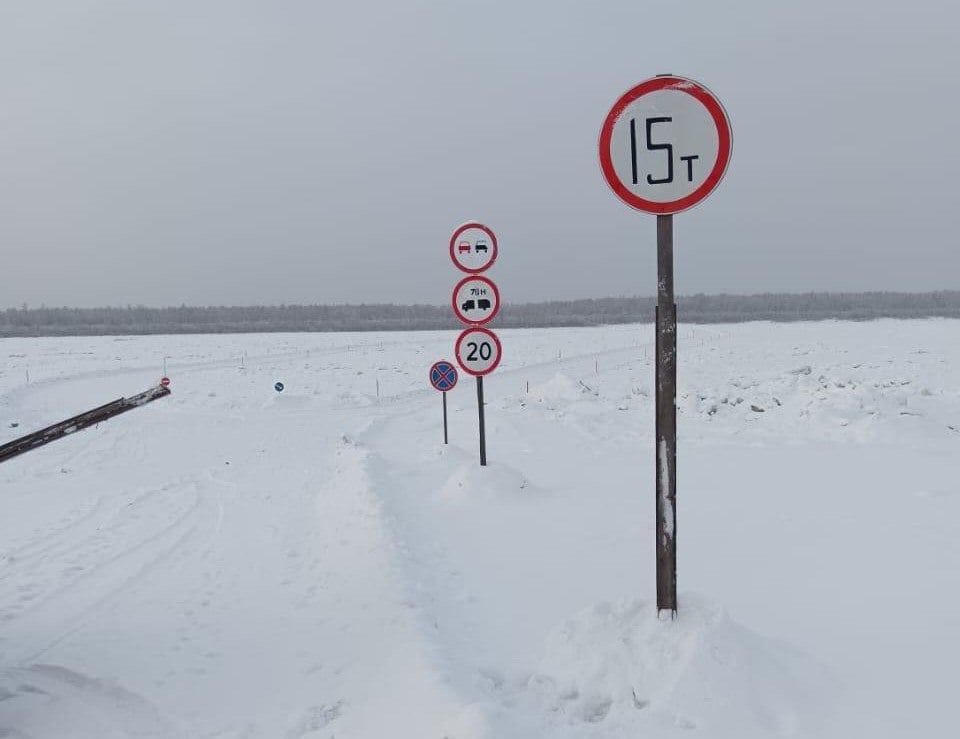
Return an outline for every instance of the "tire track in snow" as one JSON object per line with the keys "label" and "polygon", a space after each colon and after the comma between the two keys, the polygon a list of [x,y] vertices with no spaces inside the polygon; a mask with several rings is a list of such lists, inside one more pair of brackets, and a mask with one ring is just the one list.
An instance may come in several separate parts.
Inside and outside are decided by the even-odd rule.
{"label": "tire track in snow", "polygon": [[[40,563],[48,574],[44,577],[36,572],[13,571],[9,580],[12,587],[29,587],[33,596],[28,606],[19,610],[9,610],[1,617],[7,621],[0,644],[6,646],[4,657],[7,663],[29,663],[83,627],[101,609],[128,586],[175,552],[201,524],[201,516],[213,503],[194,483],[191,500],[168,511],[160,510],[162,526],[144,533],[137,533],[135,518],[122,517],[113,529],[108,528],[76,545],[76,551],[65,569],[63,559],[47,557]],[[17,586],[18,575],[27,581],[25,585]]]}

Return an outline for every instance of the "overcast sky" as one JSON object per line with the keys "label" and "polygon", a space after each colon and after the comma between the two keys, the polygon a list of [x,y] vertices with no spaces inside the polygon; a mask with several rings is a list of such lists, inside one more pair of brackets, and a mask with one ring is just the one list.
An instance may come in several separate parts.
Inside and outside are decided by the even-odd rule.
{"label": "overcast sky", "polygon": [[655,218],[624,206],[604,185],[597,159],[597,136],[605,114],[623,90],[664,71],[700,80],[723,101],[733,126],[733,155],[726,178],[706,201],[675,219],[677,290],[682,293],[960,289],[960,133],[960,14],[949,2],[853,0],[729,2],[539,2],[248,0],[0,0],[0,306],[329,303],[387,301],[445,303],[458,276],[445,251],[454,226],[472,217],[490,224],[500,237],[501,257],[492,271],[506,302],[655,293]]}

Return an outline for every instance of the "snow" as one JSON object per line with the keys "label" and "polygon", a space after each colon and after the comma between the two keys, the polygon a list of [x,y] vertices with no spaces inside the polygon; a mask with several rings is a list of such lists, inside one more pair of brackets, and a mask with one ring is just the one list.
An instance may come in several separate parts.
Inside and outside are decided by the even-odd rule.
{"label": "snow", "polygon": [[[658,493],[664,518],[664,546],[668,545],[667,540],[672,539],[674,535],[673,527],[675,518],[672,501],[668,495],[671,489],[670,470],[667,443],[665,439],[660,439],[658,445],[658,453],[660,476],[661,478]],[[669,407],[669,402],[666,407]]]}
{"label": "snow", "polygon": [[462,381],[448,396],[451,444],[443,445],[441,400],[427,383],[427,368],[452,352],[454,332],[15,339],[0,340],[0,443],[158,383],[165,357],[172,395],[0,465],[0,734],[20,737],[419,738],[482,739],[666,737],[946,737],[955,734],[951,690],[960,656],[960,599],[954,586],[960,562],[960,494],[955,461],[960,444],[960,320],[679,326],[677,515],[680,600],[677,620],[657,619],[654,597],[654,499],[653,327],[502,331],[505,363],[485,381],[489,467],[478,466],[475,383]]}

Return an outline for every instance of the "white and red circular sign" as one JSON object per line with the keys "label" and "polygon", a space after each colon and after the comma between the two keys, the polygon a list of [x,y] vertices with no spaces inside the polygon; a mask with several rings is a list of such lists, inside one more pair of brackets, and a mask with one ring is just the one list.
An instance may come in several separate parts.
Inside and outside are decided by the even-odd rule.
{"label": "white and red circular sign", "polygon": [[477,222],[468,222],[457,228],[451,237],[449,246],[451,259],[460,270],[472,274],[478,274],[485,271],[491,267],[497,259],[498,251],[498,245],[496,237],[490,228]]}
{"label": "white and red circular sign", "polygon": [[453,311],[460,321],[467,324],[481,325],[490,322],[498,313],[500,306],[500,297],[498,288],[492,280],[483,276],[471,276],[463,279],[454,288],[452,300]]}
{"label": "white and red circular sign", "polygon": [[463,370],[470,375],[479,376],[488,374],[494,370],[500,362],[502,353],[502,348],[498,337],[491,330],[481,327],[473,327],[465,330],[461,333],[456,343],[455,351],[457,360]]}
{"label": "white and red circular sign", "polygon": [[165,377],[162,377],[160,381],[160,385],[164,387],[168,387],[171,383],[170,379],[168,377],[164,376]]}
{"label": "white and red circular sign", "polygon": [[731,151],[731,132],[729,120],[719,100],[706,88],[695,81],[670,75],[645,80],[622,95],[607,115],[601,130],[599,145],[600,164],[604,177],[617,196],[627,204],[639,210],[660,215],[680,212],[697,204],[715,189],[726,171]]}

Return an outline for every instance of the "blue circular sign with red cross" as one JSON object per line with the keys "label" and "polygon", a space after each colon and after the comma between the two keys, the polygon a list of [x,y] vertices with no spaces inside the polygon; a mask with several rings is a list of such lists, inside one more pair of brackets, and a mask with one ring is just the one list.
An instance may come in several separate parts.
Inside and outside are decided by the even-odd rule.
{"label": "blue circular sign with red cross", "polygon": [[458,374],[456,369],[452,363],[445,360],[441,360],[432,365],[429,376],[431,385],[437,390],[445,392],[452,389],[456,386],[458,379]]}

